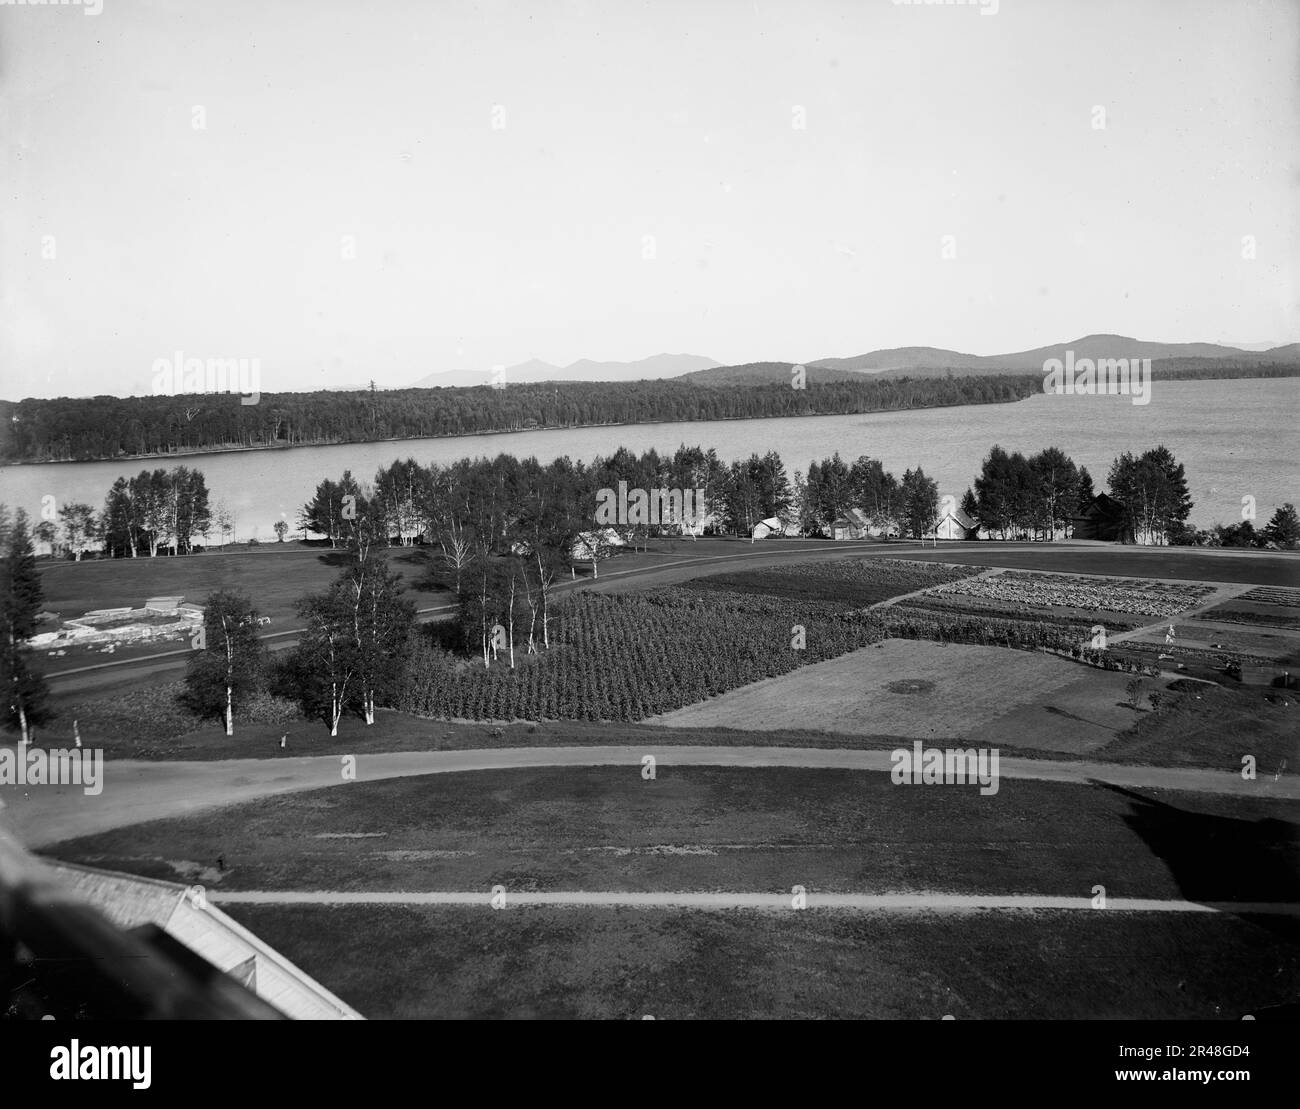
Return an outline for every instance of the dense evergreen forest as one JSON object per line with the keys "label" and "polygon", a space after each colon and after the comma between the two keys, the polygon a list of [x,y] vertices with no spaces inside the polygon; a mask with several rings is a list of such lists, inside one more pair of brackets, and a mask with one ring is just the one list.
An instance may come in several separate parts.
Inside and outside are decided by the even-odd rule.
{"label": "dense evergreen forest", "polygon": [[[1013,371],[998,374],[952,370],[821,383],[811,381],[801,390],[788,384],[701,384],[685,379],[622,382],[579,382],[351,392],[263,393],[256,404],[241,404],[237,394],[215,393],[118,398],[110,396],[0,401],[0,463],[107,460],[130,457],[151,457],[227,449],[289,447],[583,426],[856,413],[1022,400],[1042,389],[1042,374]],[[1300,366],[1245,365],[1216,359],[1168,359],[1154,364],[1153,377],[1162,380],[1300,376]]]}
{"label": "dense evergreen forest", "polygon": [[709,387],[674,379],[630,382],[556,383],[361,392],[262,393],[257,404],[244,405],[237,394],[188,394],[124,398],[107,396],[0,402],[0,462],[84,461],[238,448],[263,448],[375,441],[578,426],[857,413],[1021,400],[1042,388],[1040,374],[917,379],[906,377],[808,385],[804,390],[780,385]]}

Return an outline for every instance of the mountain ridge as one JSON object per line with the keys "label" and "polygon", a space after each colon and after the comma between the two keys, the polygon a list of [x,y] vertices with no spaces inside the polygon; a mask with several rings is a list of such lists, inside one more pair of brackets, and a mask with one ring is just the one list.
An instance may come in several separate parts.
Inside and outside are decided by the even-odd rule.
{"label": "mountain ridge", "polygon": [[976,371],[1041,370],[1044,361],[1050,358],[1064,358],[1066,351],[1073,351],[1076,358],[1186,358],[1241,359],[1253,362],[1288,363],[1300,358],[1300,344],[1292,343],[1265,350],[1252,350],[1211,343],[1166,343],[1113,334],[1094,333],[1069,341],[1008,353],[982,356],[938,348],[916,346],[876,350],[850,357],[817,359],[806,365],[868,373],[908,370],[969,370]]}
{"label": "mountain ridge", "polygon": [[[617,381],[650,380],[682,376],[701,370],[720,367],[722,363],[703,355],[659,353],[643,359],[628,362],[581,359],[562,367],[534,358],[518,364],[504,367],[500,377],[506,384],[551,381]],[[453,370],[426,375],[406,388],[458,387],[495,384],[493,371]]]}

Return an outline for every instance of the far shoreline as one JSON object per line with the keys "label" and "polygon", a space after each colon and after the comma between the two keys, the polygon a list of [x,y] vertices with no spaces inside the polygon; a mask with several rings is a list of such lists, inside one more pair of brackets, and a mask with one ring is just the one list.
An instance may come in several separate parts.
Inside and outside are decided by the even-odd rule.
{"label": "far shoreline", "polygon": [[341,446],[359,446],[372,444],[453,440],[498,435],[511,435],[599,428],[650,427],[667,424],[744,422],[764,420],[880,415],[950,408],[981,407],[1021,403],[1030,398],[1022,397],[1009,400],[993,400],[973,403],[920,405],[866,410],[858,412],[793,413],[776,415],[602,423],[585,423],[487,430],[448,435],[413,436],[339,440],[258,446],[237,446],[182,450],[158,454],[121,455],[82,459],[53,459],[40,461],[0,462],[0,470],[31,466],[68,465],[89,465],[102,463],[162,461],[182,457],[187,458],[235,453],[258,453]]}

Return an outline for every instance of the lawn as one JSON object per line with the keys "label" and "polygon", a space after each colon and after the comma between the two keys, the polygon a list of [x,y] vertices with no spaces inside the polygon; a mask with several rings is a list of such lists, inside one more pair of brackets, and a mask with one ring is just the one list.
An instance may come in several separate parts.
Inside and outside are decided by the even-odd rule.
{"label": "lawn", "polygon": [[[304,594],[322,589],[342,571],[342,552],[295,542],[220,552],[211,550],[188,556],[82,561],[41,561],[40,566],[45,610],[59,613],[64,618],[74,618],[95,609],[142,605],[151,596],[182,596],[185,601],[200,604],[211,591],[230,589],[248,594],[260,614],[273,618],[268,633],[301,626],[293,607]],[[448,603],[446,592],[418,587],[428,570],[428,552],[417,548],[390,548],[386,552],[391,567],[405,578],[409,597],[419,608]]]}
{"label": "lawn", "polygon": [[567,908],[316,907],[236,905],[229,913],[371,1019],[644,1019],[942,1019],[1239,1019],[1264,1007],[1291,1003],[1300,992],[1300,943],[1293,926],[1226,915],[987,913],[965,916],[867,916],[820,911],[769,913]]}
{"label": "lawn", "polygon": [[[872,893],[923,891],[1089,896],[1099,882],[1111,897],[1183,898],[1200,901],[1300,901],[1300,874],[1293,863],[1300,804],[1280,800],[1004,779],[997,794],[984,797],[977,787],[904,787],[879,772],[782,768],[664,767],[648,782],[635,762],[627,767],[527,768],[401,778],[285,794],[182,817],[147,822],[58,844],[45,852],[68,861],[225,890],[489,890],[497,883],[515,891],[785,891],[798,884],[817,891]],[[224,873],[212,866],[223,855]]]}

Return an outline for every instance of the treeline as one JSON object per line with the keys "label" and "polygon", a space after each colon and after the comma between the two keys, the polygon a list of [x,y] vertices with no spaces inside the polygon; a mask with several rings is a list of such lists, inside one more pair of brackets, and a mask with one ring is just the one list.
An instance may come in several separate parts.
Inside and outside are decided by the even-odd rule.
{"label": "treeline", "polygon": [[788,384],[745,387],[700,385],[680,380],[533,384],[360,392],[261,393],[258,403],[244,405],[235,394],[184,394],[172,396],[35,399],[0,403],[0,462],[28,462],[111,459],[239,448],[265,448],[454,436],[490,432],[616,424],[839,414],[1016,401],[1041,390],[1041,375],[1014,374],[958,377],[865,379],[795,388]]}
{"label": "treeline", "polygon": [[1152,360],[1152,377],[1161,380],[1192,380],[1258,378],[1267,379],[1300,376],[1300,365],[1282,365],[1238,359],[1222,359],[1203,357],[1178,357]]}

